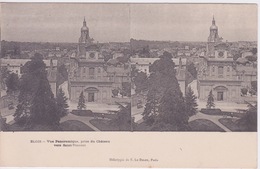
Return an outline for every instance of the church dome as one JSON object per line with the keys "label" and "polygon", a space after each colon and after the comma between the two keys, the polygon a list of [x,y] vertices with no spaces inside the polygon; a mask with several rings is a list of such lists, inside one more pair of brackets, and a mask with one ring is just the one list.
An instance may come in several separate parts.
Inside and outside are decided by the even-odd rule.
{"label": "church dome", "polygon": [[212,30],[217,30],[219,28],[215,25],[213,25],[209,28]]}
{"label": "church dome", "polygon": [[81,31],[87,31],[88,29],[88,27],[84,26],[81,28]]}

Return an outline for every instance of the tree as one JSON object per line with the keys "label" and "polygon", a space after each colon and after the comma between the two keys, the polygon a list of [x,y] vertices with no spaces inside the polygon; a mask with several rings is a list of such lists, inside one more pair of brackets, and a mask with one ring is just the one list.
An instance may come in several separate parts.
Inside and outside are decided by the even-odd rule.
{"label": "tree", "polygon": [[135,77],[133,78],[133,82],[135,85],[136,86],[135,91],[137,93],[143,92],[147,90],[148,86],[148,78],[146,74],[147,73],[141,72],[137,72]]}
{"label": "tree", "polygon": [[68,98],[65,95],[65,94],[61,88],[59,88],[57,95],[56,100],[58,111],[59,117],[65,117],[63,116],[67,115],[68,111],[68,107],[69,107],[67,103]]}
{"label": "tree", "polygon": [[251,50],[254,55],[257,54],[257,48],[252,48],[252,50]]}
{"label": "tree", "polygon": [[192,63],[187,66],[187,71],[190,72],[194,79],[195,78],[196,80],[197,76],[197,71],[195,66],[194,63]]}
{"label": "tree", "polygon": [[119,110],[116,114],[116,117],[115,118],[111,120],[111,124],[113,124],[117,126],[118,126],[120,131],[131,131],[132,120],[131,122],[132,118],[131,117],[131,105],[130,103],[126,103],[126,105],[120,104],[122,103],[117,103],[119,106]]}
{"label": "tree", "polygon": [[14,50],[14,55],[16,58],[20,58],[21,51],[20,46],[21,45],[17,42],[15,43],[14,44],[14,48],[13,46]]}
{"label": "tree", "polygon": [[7,93],[12,94],[18,91],[19,89],[19,78],[17,74],[13,73],[12,73],[7,77],[6,81],[7,91]]}
{"label": "tree", "polygon": [[246,56],[246,59],[251,62],[253,62],[257,61],[257,57],[255,56]]}
{"label": "tree", "polygon": [[119,90],[118,89],[114,89],[113,88],[112,93],[114,97],[118,96],[119,92]]}
{"label": "tree", "polygon": [[127,82],[123,82],[122,85],[122,89],[120,93],[123,97],[124,96],[130,97],[131,95],[131,83]]}
{"label": "tree", "polygon": [[247,95],[248,89],[247,88],[243,88],[242,87],[241,92],[243,96],[246,95]]}
{"label": "tree", "polygon": [[244,131],[257,131],[257,102],[255,105],[248,103],[248,108],[245,114],[242,118],[238,120],[238,123],[243,130]]}
{"label": "tree", "polygon": [[68,80],[68,72],[64,64],[62,64],[62,65],[58,67],[57,72],[57,86],[61,85],[63,82]]}
{"label": "tree", "polygon": [[21,81],[19,89],[18,104],[14,117],[15,121],[19,124],[24,126],[27,129],[33,130],[33,128],[39,125],[47,126],[56,129],[59,123],[60,118],[59,118],[57,110],[57,106],[49,83],[47,77],[46,65],[43,61],[43,57],[39,54],[35,54],[33,58],[24,65],[24,72],[21,78]]}
{"label": "tree", "polygon": [[79,99],[77,109],[80,110],[86,109],[85,100],[85,96],[83,95],[83,91],[82,91],[79,97]]}
{"label": "tree", "polygon": [[188,129],[188,116],[185,110],[185,102],[176,77],[175,65],[171,58],[173,57],[168,53],[164,53],[160,58],[160,59],[155,61],[150,67],[150,75],[148,79],[148,89],[147,100],[143,114],[143,119],[146,124],[151,126],[155,130],[184,130]]}
{"label": "tree", "polygon": [[214,95],[212,93],[212,89],[209,93],[206,107],[210,109],[215,107],[214,100]]}
{"label": "tree", "polygon": [[134,80],[134,79],[137,75],[138,74],[138,70],[135,65],[131,65],[131,78],[133,82]]}
{"label": "tree", "polygon": [[11,72],[6,68],[8,67],[1,67],[0,70],[0,84],[3,86],[7,85],[6,84],[6,82],[8,78],[9,77]]}
{"label": "tree", "polygon": [[187,92],[185,98],[186,110],[189,116],[195,115],[197,112],[197,106],[198,106],[197,102],[197,98],[194,93],[190,86],[189,86],[187,90]]}

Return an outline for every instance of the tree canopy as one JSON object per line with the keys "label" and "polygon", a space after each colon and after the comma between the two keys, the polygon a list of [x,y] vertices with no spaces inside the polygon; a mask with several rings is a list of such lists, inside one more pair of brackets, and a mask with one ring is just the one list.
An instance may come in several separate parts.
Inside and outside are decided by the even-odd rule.
{"label": "tree canopy", "polygon": [[209,93],[206,107],[210,109],[215,107],[214,98],[214,94],[213,96],[212,89]]}
{"label": "tree canopy", "polygon": [[77,109],[80,110],[86,109],[85,101],[85,97],[83,93],[83,90],[80,94],[78,104]]}
{"label": "tree canopy", "polygon": [[195,115],[197,112],[197,108],[198,104],[197,103],[197,98],[194,93],[190,86],[187,89],[186,95],[185,96],[186,110],[189,116]]}
{"label": "tree canopy", "polygon": [[59,117],[57,112],[57,108],[53,93],[52,93],[50,85],[48,81],[47,76],[46,66],[42,59],[43,59],[40,54],[36,54],[33,58],[24,65],[24,72],[21,78],[19,90],[18,102],[19,102],[14,116],[17,123],[22,124],[27,128],[31,129],[37,125],[44,125],[56,127],[59,123]]}
{"label": "tree canopy", "polygon": [[160,59],[155,61],[150,67],[150,75],[148,79],[148,87],[147,102],[145,106],[145,109],[143,113],[143,118],[145,122],[149,125],[153,126],[153,130],[186,130],[188,127],[188,116],[185,109],[185,102],[176,77],[175,65],[171,58],[173,57],[168,53],[164,53],[160,58]]}

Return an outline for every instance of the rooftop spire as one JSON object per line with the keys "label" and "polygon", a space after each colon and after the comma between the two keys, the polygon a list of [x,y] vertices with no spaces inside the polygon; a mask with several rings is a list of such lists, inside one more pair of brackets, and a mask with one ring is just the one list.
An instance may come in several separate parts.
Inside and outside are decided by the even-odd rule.
{"label": "rooftop spire", "polygon": [[215,23],[214,14],[213,17],[212,24],[215,25]]}
{"label": "rooftop spire", "polygon": [[86,25],[85,15],[84,17],[83,26],[87,26]]}

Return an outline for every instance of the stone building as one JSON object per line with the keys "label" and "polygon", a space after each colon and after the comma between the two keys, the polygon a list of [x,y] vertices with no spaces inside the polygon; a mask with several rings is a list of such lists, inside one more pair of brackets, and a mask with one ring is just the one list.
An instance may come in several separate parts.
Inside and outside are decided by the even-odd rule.
{"label": "stone building", "polygon": [[233,58],[229,51],[229,47],[228,44],[221,42],[221,38],[219,38],[218,32],[218,28],[216,25],[214,17],[213,18],[212,25],[210,28],[210,34],[208,38],[207,46],[207,50],[204,56],[202,56],[204,64],[202,64],[201,69],[197,72],[199,72],[198,81],[199,85],[199,100],[207,100],[210,91],[212,90],[214,97],[215,101],[230,101],[235,102],[240,101],[241,97],[240,95],[241,87],[241,80],[240,80],[236,70],[236,66],[233,61]]}
{"label": "stone building", "polygon": [[76,56],[70,59],[69,87],[70,100],[77,102],[82,91],[87,102],[105,103],[109,104],[112,103],[112,90],[115,88],[122,88],[122,82],[130,82],[129,72],[131,71],[123,67],[119,67],[109,66],[105,63],[104,58],[101,54],[99,45],[94,43],[92,38],[90,38],[89,32],[89,28],[87,27],[85,18],[83,22],[83,26],[81,29],[81,34],[78,45],[78,50]]}

